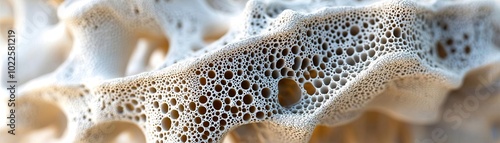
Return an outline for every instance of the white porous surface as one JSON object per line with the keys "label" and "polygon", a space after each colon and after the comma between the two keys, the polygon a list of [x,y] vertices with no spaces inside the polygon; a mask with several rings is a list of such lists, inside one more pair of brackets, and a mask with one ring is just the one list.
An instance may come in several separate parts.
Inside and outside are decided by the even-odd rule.
{"label": "white porous surface", "polygon": [[[447,142],[451,143],[484,142],[500,142],[500,0],[483,1],[467,0],[458,1],[436,0],[413,1],[409,0],[288,1],[256,0],[87,0],[83,1],[65,0],[0,0],[0,15],[1,45],[6,46],[6,30],[13,29],[17,32],[18,87],[16,101],[16,136],[8,134],[9,126],[0,125],[0,142],[50,142],[65,143],[136,142],[159,143],[196,142],[267,142],[271,143],[330,142]],[[2,70],[2,102],[6,103],[8,96],[6,70]],[[10,108],[2,104],[0,114],[7,116]],[[6,58],[2,58],[2,69],[6,69]]]}

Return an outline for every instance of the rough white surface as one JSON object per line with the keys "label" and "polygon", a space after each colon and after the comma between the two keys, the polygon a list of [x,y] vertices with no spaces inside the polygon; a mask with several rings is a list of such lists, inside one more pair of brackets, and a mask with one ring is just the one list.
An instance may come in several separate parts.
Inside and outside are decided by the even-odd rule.
{"label": "rough white surface", "polygon": [[[414,143],[431,137],[424,133],[432,132],[436,127],[444,129],[450,136],[446,142],[493,141],[494,136],[489,136],[493,123],[498,121],[498,90],[500,54],[500,23],[498,1],[360,1],[249,1],[245,3],[240,1],[156,0],[145,1],[91,0],[87,1],[65,1],[57,7],[57,19],[54,11],[48,13],[53,20],[38,30],[33,43],[43,46],[39,50],[29,42],[19,42],[20,60],[32,60],[24,55],[35,54],[33,63],[19,63],[31,68],[37,78],[23,85],[18,97],[19,107],[18,136],[4,136],[8,142],[31,142],[43,136],[44,142],[198,142],[220,142],[227,136],[227,140],[245,140],[243,129],[258,128],[260,142],[300,142],[317,141],[312,134],[316,126],[347,126],[367,111],[381,112],[400,122],[414,125]],[[460,123],[461,128],[453,128],[456,124],[445,116],[447,109],[476,95],[472,93],[474,86],[491,90],[491,96],[476,109]],[[23,33],[23,27],[29,27],[30,13],[49,5],[31,4],[39,0],[11,2],[14,12],[14,27]],[[48,63],[57,63],[65,59],[54,72],[41,76],[54,68],[36,67]],[[62,49],[68,49],[68,45],[73,45],[66,60]],[[166,56],[161,63],[157,63],[154,54]],[[20,73],[19,78],[32,79],[31,75]],[[5,19],[10,12],[2,11],[0,20]],[[465,140],[463,134],[475,133]],[[49,38],[45,34],[54,34],[56,38]],[[231,130],[238,136],[227,135]],[[389,135],[386,141],[395,141]],[[476,80],[485,78],[485,82]]]}

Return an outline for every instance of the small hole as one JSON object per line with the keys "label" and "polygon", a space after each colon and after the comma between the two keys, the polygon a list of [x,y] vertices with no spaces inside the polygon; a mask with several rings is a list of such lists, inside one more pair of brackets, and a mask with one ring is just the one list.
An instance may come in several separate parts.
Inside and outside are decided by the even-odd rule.
{"label": "small hole", "polygon": [[208,74],[209,78],[213,78],[217,75],[216,74],[215,72],[211,70],[211,71],[208,72]]}
{"label": "small hole", "polygon": [[453,45],[453,39],[448,39],[446,42],[447,45]]}
{"label": "small hole", "polygon": [[178,22],[177,25],[177,29],[182,29],[182,25],[183,26],[181,22]]}
{"label": "small hole", "polygon": [[471,49],[469,45],[467,45],[464,50],[465,50],[466,55],[467,54],[470,54],[471,50]]}
{"label": "small hole", "polygon": [[444,59],[448,56],[447,55],[446,51],[443,45],[439,42],[436,44],[438,55],[441,59]]}
{"label": "small hole", "polygon": [[284,107],[289,107],[295,104],[299,101],[301,97],[301,93],[300,89],[298,85],[294,80],[286,78],[282,79],[278,82],[278,100],[280,105]]}

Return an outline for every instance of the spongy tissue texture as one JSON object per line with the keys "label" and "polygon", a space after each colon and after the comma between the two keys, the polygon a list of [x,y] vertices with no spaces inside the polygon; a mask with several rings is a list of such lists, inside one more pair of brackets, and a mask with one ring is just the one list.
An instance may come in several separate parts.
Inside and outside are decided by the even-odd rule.
{"label": "spongy tissue texture", "polygon": [[[327,126],[333,128],[347,124],[359,118],[367,111],[377,111],[423,131],[423,135],[415,135],[410,142],[437,141],[431,134],[437,129],[448,134],[445,142],[492,142],[496,136],[491,134],[492,126],[499,121],[500,87],[500,18],[499,1],[296,1],[251,1],[147,0],[131,0],[51,1],[53,5],[36,0],[0,1],[6,8],[0,10],[0,30],[13,26],[21,33],[33,23],[19,24],[30,19],[30,13],[45,12],[52,17],[38,32],[19,43],[19,59],[41,64],[58,64],[51,66],[18,65],[20,70],[30,70],[32,73],[19,73],[19,78],[25,77],[17,98],[18,137],[3,135],[8,142],[39,142],[40,139],[30,140],[25,138],[45,137],[46,142],[103,142],[142,141],[154,143],[187,142],[230,142],[230,132],[241,130],[251,125],[258,125],[259,142],[309,142],[314,137],[313,132],[317,126]],[[468,116],[450,120],[446,109],[460,104],[469,107],[476,102],[481,106],[468,108]],[[480,133],[465,140],[460,137],[467,134],[467,129]],[[474,97],[486,89],[492,96]],[[52,41],[31,39],[47,39],[48,32],[55,35]],[[47,126],[55,128],[53,133],[43,133]],[[126,130],[130,139],[119,141]],[[245,140],[244,133],[234,140]],[[253,134],[247,133],[250,141]],[[163,60],[152,60],[156,56]],[[43,3],[34,6],[29,3]]]}

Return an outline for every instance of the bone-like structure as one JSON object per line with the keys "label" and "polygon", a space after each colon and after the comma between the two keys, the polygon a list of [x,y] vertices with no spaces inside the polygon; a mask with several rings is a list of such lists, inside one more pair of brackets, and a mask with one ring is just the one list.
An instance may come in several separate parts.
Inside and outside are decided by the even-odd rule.
{"label": "bone-like structure", "polygon": [[[19,69],[29,73],[18,72],[21,83],[16,102],[16,136],[1,134],[3,140],[10,142],[145,142],[155,143],[186,142],[480,142],[499,142],[498,128],[500,101],[500,14],[499,1],[342,1],[257,1],[175,0],[125,1],[119,0],[51,1],[54,12],[45,1],[33,0],[6,1],[0,0],[0,29],[4,30],[13,25],[21,37],[33,23],[33,15],[43,13],[48,15],[48,25],[35,30],[31,40],[19,40]],[[63,52],[71,47],[70,53]],[[5,132],[10,129],[2,127]]]}

